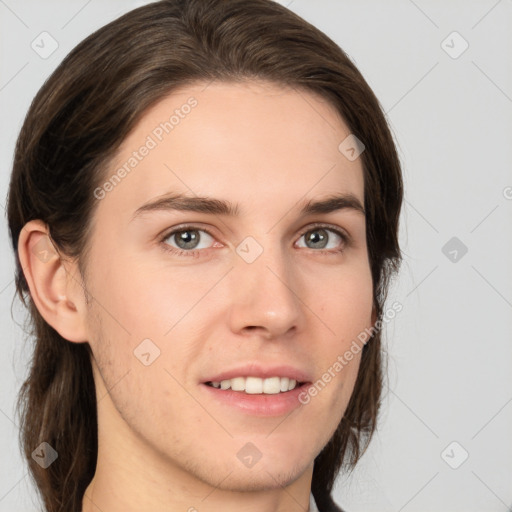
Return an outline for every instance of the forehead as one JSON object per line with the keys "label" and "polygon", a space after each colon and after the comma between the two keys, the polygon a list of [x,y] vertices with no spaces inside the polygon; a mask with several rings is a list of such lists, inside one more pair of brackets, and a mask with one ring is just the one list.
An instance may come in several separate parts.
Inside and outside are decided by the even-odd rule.
{"label": "forehead", "polygon": [[174,91],[147,111],[121,146],[116,158],[105,177],[106,181],[120,174],[101,204],[101,208],[111,207],[131,213],[144,202],[166,193],[173,192],[232,200],[247,205],[247,211],[264,208],[270,214],[282,215],[283,208],[288,209],[297,201],[340,192],[352,193],[364,204],[363,170],[360,158],[350,162],[337,147],[350,134],[350,130],[334,107],[325,100],[312,93],[263,82],[217,83],[197,83]]}

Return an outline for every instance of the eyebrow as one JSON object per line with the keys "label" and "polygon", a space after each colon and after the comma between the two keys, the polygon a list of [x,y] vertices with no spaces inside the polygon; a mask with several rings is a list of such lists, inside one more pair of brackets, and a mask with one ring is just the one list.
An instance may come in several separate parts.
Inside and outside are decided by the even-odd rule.
{"label": "eyebrow", "polygon": [[[228,201],[213,198],[196,196],[192,197],[181,194],[173,194],[160,197],[144,204],[135,211],[132,217],[132,221],[138,217],[151,212],[160,211],[187,211],[217,215],[235,217],[240,215],[240,208],[238,204],[234,204]],[[309,200],[299,203],[301,208],[299,213],[302,216],[317,214],[326,214],[342,210],[350,210],[358,212],[365,216],[365,209],[357,197],[350,193],[334,194],[326,198],[319,200]]]}

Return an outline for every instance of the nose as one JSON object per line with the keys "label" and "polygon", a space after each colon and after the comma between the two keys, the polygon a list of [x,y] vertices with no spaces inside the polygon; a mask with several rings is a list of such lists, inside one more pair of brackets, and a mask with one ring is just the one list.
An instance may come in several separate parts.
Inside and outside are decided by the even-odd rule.
{"label": "nose", "polygon": [[239,334],[257,334],[266,339],[272,339],[281,337],[301,328],[301,323],[305,317],[303,309],[304,298],[297,275],[293,265],[293,259],[280,247],[265,248],[257,259],[249,263],[241,257],[237,256],[235,266],[231,273],[231,285],[232,289],[229,321],[232,332]]}

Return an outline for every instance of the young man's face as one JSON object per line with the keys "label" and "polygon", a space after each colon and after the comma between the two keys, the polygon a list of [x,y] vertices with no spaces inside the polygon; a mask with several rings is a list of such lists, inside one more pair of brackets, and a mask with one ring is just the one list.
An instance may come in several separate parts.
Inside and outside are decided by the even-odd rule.
{"label": "young man's face", "polygon": [[[221,490],[269,490],[290,484],[312,469],[312,462],[332,436],[350,400],[360,361],[360,351],[340,370],[336,364],[361,332],[372,326],[372,282],[367,251],[364,214],[351,206],[329,212],[301,213],[306,204],[343,194],[364,205],[362,159],[350,159],[337,148],[351,132],[332,107],[312,94],[254,82],[243,84],[214,83],[191,86],[174,93],[150,109],[123,144],[104,181],[118,175],[96,195],[100,197],[94,219],[85,286],[92,298],[86,322],[97,382],[100,446],[97,472],[115,471],[160,481],[201,482]],[[225,377],[290,377],[296,373],[302,382],[321,382],[315,396],[306,395],[307,384],[299,390],[273,393],[287,381],[271,379],[265,385],[270,394],[261,394],[260,379],[234,379],[233,386],[247,385],[249,393],[215,388],[205,383]],[[154,201],[179,194],[191,200],[199,197],[229,203],[237,213],[139,208]],[[345,242],[336,230],[349,237]]]}

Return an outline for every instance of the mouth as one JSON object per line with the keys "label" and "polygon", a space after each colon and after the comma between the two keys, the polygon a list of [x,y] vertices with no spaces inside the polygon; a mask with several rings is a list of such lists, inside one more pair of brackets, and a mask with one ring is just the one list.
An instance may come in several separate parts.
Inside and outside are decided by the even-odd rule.
{"label": "mouth", "polygon": [[312,374],[305,368],[298,365],[265,363],[253,360],[242,363],[217,373],[212,373],[204,377],[200,384],[206,398],[221,407],[229,410],[260,417],[271,417],[281,416],[301,407],[302,403],[301,398],[312,381]]}
{"label": "mouth", "polygon": [[201,383],[201,387],[204,391],[208,400],[212,400],[219,405],[246,415],[265,417],[276,417],[286,415],[299,408],[303,405],[300,398],[306,388],[311,383],[299,381],[285,377],[271,377],[263,378],[247,376],[249,377],[236,377],[219,381],[209,381]]}
{"label": "mouth", "polygon": [[253,395],[261,394],[268,395],[273,395],[287,393],[303,386],[308,382],[302,382],[286,377],[281,377],[277,376],[265,378],[261,378],[252,376],[244,377],[240,376],[220,381],[208,381],[203,384],[224,391],[229,390],[246,394]]}

